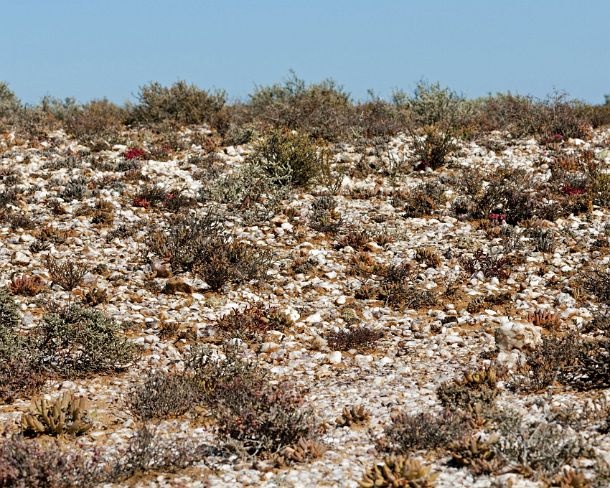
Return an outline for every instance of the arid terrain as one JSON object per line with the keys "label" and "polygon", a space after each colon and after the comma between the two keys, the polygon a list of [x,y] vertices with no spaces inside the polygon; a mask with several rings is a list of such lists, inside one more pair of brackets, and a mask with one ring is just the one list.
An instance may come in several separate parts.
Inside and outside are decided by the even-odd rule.
{"label": "arid terrain", "polygon": [[0,486],[351,487],[609,487],[610,483],[610,150],[609,109],[583,107],[560,98],[545,102],[507,96],[476,102],[462,100],[437,86],[421,87],[410,100],[353,104],[329,83],[310,87],[286,85],[261,89],[248,104],[227,107],[217,94],[166,91],[152,84],[133,107],[119,108],[104,100],[81,107],[50,100],[35,109],[5,104],[0,143],[0,403]]}

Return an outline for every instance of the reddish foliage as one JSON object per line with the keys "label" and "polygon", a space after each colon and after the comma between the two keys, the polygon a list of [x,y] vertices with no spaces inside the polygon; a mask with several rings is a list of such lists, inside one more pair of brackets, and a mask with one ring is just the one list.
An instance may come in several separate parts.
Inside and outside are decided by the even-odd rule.
{"label": "reddish foliage", "polygon": [[130,160],[140,158],[144,156],[146,154],[145,151],[139,148],[132,148],[125,151],[123,155],[125,159]]}

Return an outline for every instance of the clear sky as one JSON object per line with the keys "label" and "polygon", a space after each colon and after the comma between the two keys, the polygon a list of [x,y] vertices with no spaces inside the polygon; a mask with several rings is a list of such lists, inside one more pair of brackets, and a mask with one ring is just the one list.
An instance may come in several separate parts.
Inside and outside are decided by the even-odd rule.
{"label": "clear sky", "polygon": [[168,85],[182,78],[203,88],[225,88],[232,99],[246,97],[256,86],[284,80],[291,69],[308,82],[332,77],[356,98],[364,99],[369,88],[385,98],[397,87],[411,92],[418,80],[437,81],[469,97],[504,91],[543,96],[555,89],[567,91],[571,96],[599,104],[610,90],[610,0],[367,0],[7,0],[0,0],[0,76],[23,101],[36,104],[45,93],[59,97],[74,96],[81,101],[104,97],[120,103],[133,98],[140,85],[155,80]]}

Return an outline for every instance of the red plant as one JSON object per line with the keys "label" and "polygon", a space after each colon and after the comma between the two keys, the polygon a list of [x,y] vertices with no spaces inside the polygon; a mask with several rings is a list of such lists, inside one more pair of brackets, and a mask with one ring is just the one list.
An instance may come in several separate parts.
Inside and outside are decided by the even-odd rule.
{"label": "red plant", "polygon": [[568,195],[572,196],[579,195],[586,193],[586,189],[585,188],[570,186],[572,185],[565,185],[563,188],[563,192]]}
{"label": "red plant", "polygon": [[124,152],[123,156],[128,160],[136,159],[142,157],[146,154],[144,150],[137,148],[131,148]]}
{"label": "red plant", "polygon": [[150,207],[151,203],[150,201],[144,198],[140,198],[136,197],[133,201],[133,206],[137,207],[148,208]]}
{"label": "red plant", "polygon": [[504,213],[490,213],[487,217],[491,220],[502,220],[502,221],[506,220],[506,214]]}

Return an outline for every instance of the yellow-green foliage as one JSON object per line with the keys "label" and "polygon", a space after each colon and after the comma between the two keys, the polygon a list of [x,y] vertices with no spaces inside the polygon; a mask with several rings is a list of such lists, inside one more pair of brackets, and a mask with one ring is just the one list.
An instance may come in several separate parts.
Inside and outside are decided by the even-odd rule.
{"label": "yellow-green foliage", "polygon": [[38,399],[33,401],[33,407],[31,412],[23,414],[21,421],[21,427],[24,434],[33,436],[45,434],[54,436],[64,434],[81,435],[85,433],[91,428],[91,424],[87,418],[86,405],[85,399],[81,397],[76,397],[70,392],[65,392],[62,397],[50,402],[43,398]]}
{"label": "yellow-green foliage", "polygon": [[411,459],[403,456],[391,456],[385,458],[383,464],[377,464],[367,470],[359,484],[362,488],[384,487],[393,488],[430,488],[435,486],[435,481],[438,475],[431,472],[430,468],[425,466],[415,459]]}

